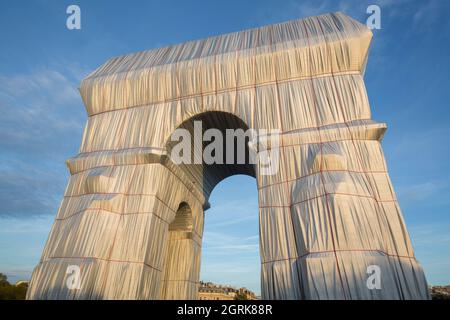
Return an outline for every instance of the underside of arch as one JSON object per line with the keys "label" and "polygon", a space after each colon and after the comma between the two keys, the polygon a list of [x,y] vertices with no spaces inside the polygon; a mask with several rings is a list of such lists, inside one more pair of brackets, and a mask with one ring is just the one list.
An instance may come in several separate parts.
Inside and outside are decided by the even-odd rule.
{"label": "underside of arch", "polygon": [[[191,178],[193,183],[201,189],[206,199],[208,199],[213,189],[219,182],[232,175],[241,174],[247,175],[255,177],[255,170],[254,163],[251,163],[248,145],[250,138],[244,134],[248,133],[249,127],[243,120],[232,114],[227,112],[212,111],[199,114],[183,122],[176,130],[183,129],[189,132],[190,139],[191,162],[177,165],[185,174]],[[206,164],[203,155],[206,147],[212,143],[217,142],[214,137],[206,141],[204,138],[206,132],[211,129],[216,130],[222,138],[220,142],[222,146],[220,149],[221,156],[213,159],[218,161],[212,164]],[[181,143],[177,140],[173,141],[170,138],[166,145],[168,160],[172,157],[171,153],[174,145]],[[233,153],[233,157],[228,157],[227,149],[227,130],[234,135],[228,135],[229,142],[228,143],[234,147],[228,149]],[[238,162],[238,153],[243,153],[244,161]],[[201,155],[200,163],[194,163],[197,155]],[[201,139],[202,143],[198,144],[193,143],[195,138]],[[195,126],[202,129],[195,133]],[[237,131],[239,138],[234,138]],[[208,154],[215,155],[215,151]]]}

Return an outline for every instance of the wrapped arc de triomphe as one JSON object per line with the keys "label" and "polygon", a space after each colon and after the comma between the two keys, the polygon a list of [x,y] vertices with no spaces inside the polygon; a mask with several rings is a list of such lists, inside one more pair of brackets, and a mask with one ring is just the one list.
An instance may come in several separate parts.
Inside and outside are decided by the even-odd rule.
{"label": "wrapped arc de triomphe", "polygon": [[[34,270],[27,298],[32,299],[196,299],[198,290],[204,213],[208,206],[208,198],[215,185],[226,177],[236,174],[247,174],[256,177],[259,199],[261,286],[263,299],[428,299],[427,283],[422,269],[415,258],[409,236],[389,176],[380,143],[387,125],[373,121],[363,79],[372,33],[366,26],[340,13],[302,19],[112,58],[82,81],[80,91],[89,117],[85,129],[79,154],[67,161],[71,176],[40,261]],[[260,164],[176,164],[170,159],[171,135],[177,128],[192,128],[193,120],[202,121],[205,128],[216,128],[223,131],[228,128],[280,130],[278,171],[271,175],[260,175]]]}

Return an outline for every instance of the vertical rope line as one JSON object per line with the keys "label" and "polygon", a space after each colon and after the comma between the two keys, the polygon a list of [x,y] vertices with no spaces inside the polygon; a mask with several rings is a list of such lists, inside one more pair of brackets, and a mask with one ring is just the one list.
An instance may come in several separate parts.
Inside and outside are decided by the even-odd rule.
{"label": "vertical rope line", "polygon": [[[376,212],[385,212],[383,208],[376,197],[375,189],[370,178],[368,174],[364,169],[362,156],[357,147],[353,134],[352,130],[350,128],[343,106],[343,102],[340,95],[337,91],[337,84],[335,75],[333,70],[331,50],[329,47],[329,42],[326,36],[325,38],[325,43],[328,50],[331,64],[331,74],[336,91],[336,95],[339,101],[337,103],[338,107],[339,107],[343,117],[345,125],[349,134],[351,143],[352,143],[357,162],[361,168],[369,187],[370,187],[373,198],[375,201],[375,205],[378,210]],[[318,18],[318,24],[324,34],[322,25]],[[387,258],[388,264],[392,267],[391,262],[389,258]],[[399,285],[400,281],[398,278],[398,274],[396,274],[396,279]],[[369,249],[373,250],[371,244],[369,241]],[[391,232],[392,232],[389,222],[387,224]],[[404,298],[402,291],[400,289],[400,295]],[[411,263],[411,258],[409,258],[409,262]],[[348,284],[348,280],[347,278],[347,286]],[[387,247],[385,243],[386,250]],[[402,268],[400,263],[400,268]],[[383,239],[384,243],[384,236]]]}
{"label": "vertical rope line", "polygon": [[[281,127],[281,132],[285,128],[282,115],[281,108],[281,98],[277,73],[279,66],[279,64],[276,68],[275,64],[278,63],[278,59],[276,57],[276,53],[274,53],[274,48],[272,47],[274,42],[273,40],[274,26],[270,26],[269,33],[269,37],[273,70],[275,78],[276,95],[277,103],[277,109]],[[294,222],[292,200],[292,196],[293,190],[290,189],[288,178],[286,172],[286,182],[284,183],[285,189],[285,195],[288,196],[288,203],[289,217],[291,221],[293,235],[294,237],[295,252],[295,256],[299,256],[297,244],[298,238]],[[284,146],[284,136],[279,135],[281,146],[278,150],[286,153]],[[296,271],[298,278],[299,283],[301,279],[301,274],[299,268],[299,261],[296,261]],[[287,169],[287,157],[284,157],[284,163],[286,171]],[[301,286],[300,282],[298,285]]]}
{"label": "vertical rope line", "polygon": [[[256,111],[258,103],[257,96],[257,67],[256,58],[257,60],[256,50],[261,28],[257,28],[254,35],[254,39],[250,39],[256,44],[253,46],[254,54],[252,58],[253,62],[253,74],[254,72],[253,81],[253,86],[252,86],[254,93],[253,101],[253,105],[251,109],[252,126],[256,127]],[[259,227],[260,249],[260,253],[261,269],[262,269],[262,254],[261,256],[262,248],[262,235],[261,228],[262,212],[263,208],[261,206],[261,198],[258,190],[258,197],[259,219]],[[267,282],[265,290],[269,293],[273,288],[268,287]],[[270,270],[270,274],[265,276],[273,278],[273,274],[272,270]],[[257,182],[260,177],[258,171]],[[275,283],[274,278],[271,283]],[[259,142],[259,136],[258,138],[258,144]],[[257,151],[258,153],[259,149],[258,147]],[[261,270],[263,273],[265,270]],[[272,297],[274,294],[272,291]],[[261,277],[262,279],[262,273]]]}
{"label": "vertical rope line", "polygon": [[[124,215],[123,215],[126,205],[127,200],[128,202],[128,196],[124,197],[123,195],[122,197],[122,201],[123,201],[122,205],[121,212],[114,235],[113,241],[108,254],[108,260],[110,260],[112,256],[115,245],[118,232],[122,223],[122,222]],[[102,286],[102,290],[104,290],[106,286],[106,283],[110,274],[111,265],[111,261],[109,261],[106,266],[105,276],[105,280],[103,282]],[[119,137],[122,137],[124,130],[124,122],[118,128],[120,132]],[[130,194],[130,190],[132,185],[131,181],[126,190],[126,194]],[[132,168],[132,175],[134,175],[136,170],[136,166],[131,166]],[[113,166],[117,165],[116,164],[114,156],[113,159]],[[109,177],[110,179],[112,176],[113,170],[111,170],[111,173]],[[128,74],[128,70],[125,74],[125,78]],[[133,181],[133,179],[130,180]]]}
{"label": "vertical rope line", "polygon": [[[114,165],[105,167],[111,170],[108,176],[108,180],[112,179],[113,172],[116,165],[115,157],[112,157],[111,159]],[[86,258],[82,256],[82,262],[80,266],[80,276],[81,278],[83,274],[84,264],[86,262]],[[98,193],[94,193],[89,195],[89,201],[92,201],[95,196]],[[108,270],[109,264],[111,262],[107,262],[107,270],[105,273],[105,277],[107,277]],[[75,299],[77,294],[78,289],[74,291],[74,295],[73,299]],[[81,216],[79,218],[80,220],[84,217],[85,213],[84,211]],[[87,173],[85,179],[89,176],[89,173]],[[104,290],[104,286],[102,284],[102,290]],[[109,218],[110,217],[106,218],[109,219]]]}
{"label": "vertical rope line", "polygon": [[[125,205],[127,201],[128,201],[128,196],[126,196],[127,199],[123,199],[123,202],[120,215],[114,235],[113,241],[109,251],[107,259],[111,260],[113,252],[116,242],[117,235],[122,223],[123,218],[126,205]],[[106,283],[108,279],[110,272],[110,267],[111,261],[108,261],[105,274],[106,275],[105,280],[102,286],[106,286]],[[132,183],[129,183],[129,185],[127,189],[127,193],[128,195],[132,184]],[[135,169],[133,167],[133,176],[134,174]],[[130,180],[133,181],[133,180],[134,179]]]}
{"label": "vertical rope line", "polygon": [[[347,299],[342,277],[341,271],[339,265],[339,261],[337,256],[333,224],[331,217],[331,210],[329,205],[328,194],[323,174],[323,170],[322,166],[323,162],[323,144],[321,134],[321,130],[319,124],[319,117],[317,103],[317,99],[314,87],[314,82],[312,78],[310,78],[312,92],[315,112],[316,116],[316,121],[319,139],[320,149],[320,158],[319,171],[322,185],[325,196],[326,207],[330,232],[331,236],[333,253],[335,258],[336,266],[342,289],[344,297],[344,299]],[[304,20],[299,21],[304,28],[304,29],[308,46],[310,71],[310,75],[312,75],[312,62],[313,62],[311,49],[311,45],[309,39],[310,38]]]}

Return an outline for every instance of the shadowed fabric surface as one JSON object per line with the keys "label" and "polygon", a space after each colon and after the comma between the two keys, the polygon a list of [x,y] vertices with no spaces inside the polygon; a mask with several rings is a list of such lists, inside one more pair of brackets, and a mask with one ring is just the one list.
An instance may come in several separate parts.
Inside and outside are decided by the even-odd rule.
{"label": "shadowed fabric surface", "polygon": [[[256,176],[259,196],[260,239],[262,298],[267,299],[425,299],[429,297],[424,273],[416,259],[388,173],[380,143],[387,125],[372,120],[363,75],[372,34],[364,25],[340,13],[336,13],[278,24],[113,58],[83,80],[80,91],[89,116],[78,155],[67,161],[71,176],[63,199],[40,261],[34,271],[28,295],[28,299],[196,299],[199,285],[200,258],[204,216],[210,194],[216,184],[230,175],[241,173]],[[170,160],[171,134],[179,127],[192,131],[193,120],[202,121],[204,128],[279,129],[280,133],[278,171],[272,175],[261,175],[262,163],[238,165],[176,165]],[[81,285],[80,289],[68,289],[66,269],[70,265],[80,266]],[[370,290],[367,285],[367,267],[377,265],[380,269],[381,288]]]}

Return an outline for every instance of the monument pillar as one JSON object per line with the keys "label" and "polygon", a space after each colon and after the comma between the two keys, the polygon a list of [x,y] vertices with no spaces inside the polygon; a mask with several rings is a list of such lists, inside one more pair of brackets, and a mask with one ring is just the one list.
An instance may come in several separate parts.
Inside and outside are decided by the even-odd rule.
{"label": "monument pillar", "polygon": [[280,173],[271,177],[259,177],[260,227],[262,275],[262,296],[266,299],[419,299],[426,297],[427,285],[422,269],[415,259],[411,244],[393,188],[389,178],[380,142],[386,128],[384,124],[355,122],[338,129],[313,129],[306,132],[284,136],[280,148]]}

